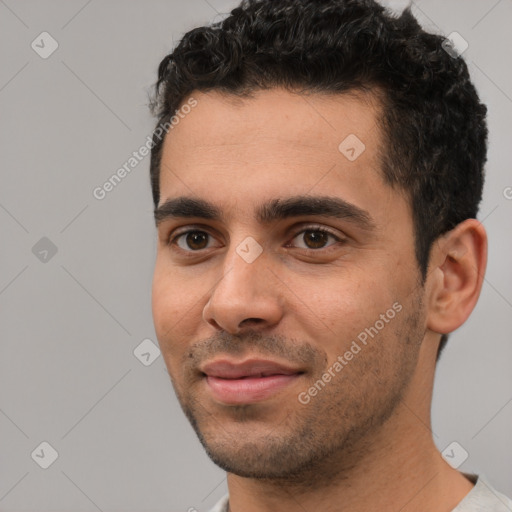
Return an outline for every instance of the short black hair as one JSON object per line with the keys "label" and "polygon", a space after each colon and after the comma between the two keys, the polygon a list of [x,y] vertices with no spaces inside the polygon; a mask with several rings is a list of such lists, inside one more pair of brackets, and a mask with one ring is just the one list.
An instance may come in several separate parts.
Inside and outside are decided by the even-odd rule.
{"label": "short black hair", "polygon": [[[476,217],[482,194],[487,148],[486,107],[480,102],[464,59],[446,50],[445,37],[424,31],[408,7],[400,15],[390,11],[374,0],[243,0],[224,20],[188,31],[172,52],[161,61],[150,108],[158,120],[152,140],[150,176],[155,209],[160,199],[159,181],[163,139],[156,134],[157,128],[170,119],[193,91],[207,92],[213,90],[248,98],[254,91],[282,87],[294,92],[313,93],[338,93],[364,91],[376,93],[382,107],[379,123],[386,144],[381,150],[382,173],[386,183],[405,192],[411,204],[415,234],[415,252],[423,283],[426,278],[431,247],[435,240],[464,220]],[[447,335],[442,335],[438,358],[447,341]]]}

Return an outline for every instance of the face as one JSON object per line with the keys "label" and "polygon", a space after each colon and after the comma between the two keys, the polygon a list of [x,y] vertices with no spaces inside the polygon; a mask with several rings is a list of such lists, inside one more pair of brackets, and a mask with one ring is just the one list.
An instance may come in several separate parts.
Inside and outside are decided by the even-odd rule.
{"label": "face", "polygon": [[380,171],[379,150],[384,141],[377,125],[378,105],[370,96],[343,95],[301,96],[275,88],[242,100],[214,92],[193,94],[198,104],[166,135],[161,166],[157,256],[154,275],[152,302],[155,330],[179,402],[211,459],[228,472],[254,478],[297,479],[335,458],[338,466],[349,460],[394,414],[415,372],[426,323],[420,275],[414,254],[414,238],[411,210],[403,193],[385,184]]}

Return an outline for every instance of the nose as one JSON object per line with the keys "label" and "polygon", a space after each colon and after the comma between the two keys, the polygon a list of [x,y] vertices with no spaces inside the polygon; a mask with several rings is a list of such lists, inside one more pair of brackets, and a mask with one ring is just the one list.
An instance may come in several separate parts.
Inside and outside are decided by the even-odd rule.
{"label": "nose", "polygon": [[249,263],[233,249],[224,261],[223,274],[212,289],[210,297],[203,311],[203,319],[218,330],[224,330],[232,334],[240,334],[244,328],[263,330],[275,325],[279,322],[283,314],[282,307],[283,301],[280,295],[281,284],[275,273],[270,270],[266,256],[264,252],[253,261]]}

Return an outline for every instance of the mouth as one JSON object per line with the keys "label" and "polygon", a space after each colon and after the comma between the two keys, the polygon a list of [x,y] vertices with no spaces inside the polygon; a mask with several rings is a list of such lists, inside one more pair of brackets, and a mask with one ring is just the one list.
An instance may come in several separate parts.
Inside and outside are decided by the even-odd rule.
{"label": "mouth", "polygon": [[290,367],[275,361],[250,359],[240,363],[222,359],[204,365],[201,370],[202,374],[205,379],[208,391],[216,401],[229,405],[238,405],[259,402],[270,398],[299,379],[305,373],[304,369]]}

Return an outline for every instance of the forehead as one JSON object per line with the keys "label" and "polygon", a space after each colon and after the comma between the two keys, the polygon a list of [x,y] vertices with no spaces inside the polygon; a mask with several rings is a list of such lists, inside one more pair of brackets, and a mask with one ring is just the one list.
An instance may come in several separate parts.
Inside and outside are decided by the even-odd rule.
{"label": "forehead", "polygon": [[216,91],[205,93],[197,91],[191,95],[197,100],[197,106],[180,121],[179,129],[174,129],[166,139],[171,146],[206,148],[210,146],[234,146],[238,144],[257,144],[265,139],[268,144],[281,144],[285,142],[291,145],[307,148],[312,147],[324,147],[334,144],[334,150],[343,137],[352,133],[357,134],[363,139],[376,134],[376,121],[380,111],[380,104],[375,94],[352,91],[341,94],[303,94],[295,93],[279,88],[256,91],[248,98],[223,93]]}
{"label": "forehead", "polygon": [[170,197],[189,196],[201,197],[228,209],[235,204],[239,216],[245,204],[261,204],[265,199],[314,193],[318,195],[340,195],[346,200],[365,208],[371,203],[382,204],[383,195],[387,204],[392,190],[383,181],[380,170],[381,133],[378,126],[379,102],[374,95],[359,93],[300,95],[279,88],[256,92],[252,98],[242,98],[217,92],[202,93],[197,91],[191,95],[198,103],[166,136],[162,152],[160,183],[160,204]]}

